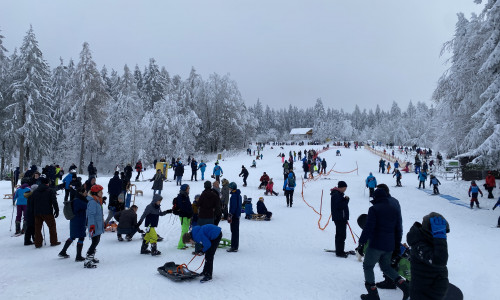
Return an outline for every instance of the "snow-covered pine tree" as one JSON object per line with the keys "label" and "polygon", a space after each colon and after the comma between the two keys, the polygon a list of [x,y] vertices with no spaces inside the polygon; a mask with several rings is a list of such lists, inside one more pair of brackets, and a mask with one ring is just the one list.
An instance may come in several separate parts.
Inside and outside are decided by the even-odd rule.
{"label": "snow-covered pine tree", "polygon": [[165,90],[166,84],[166,78],[163,77],[157,64],[154,58],[150,58],[150,61],[148,66],[145,70],[143,77],[143,86],[142,90],[145,101],[146,106],[145,107],[147,111],[152,110],[155,103],[160,100],[164,98],[166,94]]}
{"label": "snow-covered pine tree", "polygon": [[50,152],[55,136],[56,123],[53,118],[54,114],[54,105],[50,91],[50,84],[48,80],[50,77],[50,70],[38,45],[32,26],[30,26],[19,52],[19,55],[13,63],[14,68],[13,72],[12,82],[8,90],[8,96],[12,102],[8,106],[4,108],[10,118],[4,120],[4,134],[16,140],[19,146],[19,165],[23,170],[31,159],[39,165],[42,161],[42,157]]}
{"label": "snow-covered pine tree", "polygon": [[[104,133],[103,126],[105,117],[103,108],[109,104],[110,95],[107,92],[106,87],[93,59],[88,43],[84,42],[79,61],[73,77],[73,86],[70,92],[70,96],[74,104],[69,114],[73,121],[66,129],[65,134],[68,140],[68,148],[77,147],[71,150],[79,154],[79,173],[83,172],[85,158],[90,159],[94,159],[101,150],[104,142]],[[114,121],[120,117],[118,115],[106,116]]]}

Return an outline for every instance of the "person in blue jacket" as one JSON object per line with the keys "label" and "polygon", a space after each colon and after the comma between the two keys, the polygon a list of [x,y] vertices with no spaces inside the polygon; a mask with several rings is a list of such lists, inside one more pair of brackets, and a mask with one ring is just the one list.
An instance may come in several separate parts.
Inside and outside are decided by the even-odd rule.
{"label": "person in blue jacket", "polygon": [[365,252],[363,266],[365,281],[365,287],[368,294],[361,295],[361,299],[379,299],[377,287],[375,284],[375,277],[373,269],[378,262],[383,273],[395,282],[395,283],[404,293],[403,299],[406,300],[409,296],[409,283],[395,271],[391,266],[391,261],[393,250],[398,249],[402,238],[402,221],[400,207],[390,200],[390,196],[384,188],[377,188],[374,193],[374,199],[370,202],[374,205],[369,208],[367,220],[358,243],[360,245],[355,249],[362,255],[362,250],[368,241],[368,247]]}
{"label": "person in blue jacket", "polygon": [[[27,200],[24,195],[24,194],[29,192],[30,191],[29,186],[27,183],[21,185],[21,187],[17,189],[14,195],[13,199],[15,202],[17,207],[16,224],[16,234],[24,234],[24,233],[26,229],[26,222],[27,204]],[[23,219],[23,225],[21,230],[21,228],[21,219]]]}
{"label": "person in blue jacket", "polygon": [[104,222],[102,206],[103,202],[103,187],[97,184],[92,186],[90,190],[90,195],[87,196],[88,203],[87,204],[86,217],[86,221],[88,228],[88,234],[92,241],[91,245],[88,250],[84,264],[84,268],[95,268],[99,262],[99,260],[94,257],[96,250],[97,245],[99,244],[101,235],[104,233]]}
{"label": "person in blue jacket", "polygon": [[200,165],[199,163],[198,168],[201,172],[201,180],[204,180],[204,175],[206,168],[207,165],[204,162],[204,160],[201,160]]}
{"label": "person in blue jacket", "polygon": [[295,180],[294,174],[291,171],[288,175],[288,178],[284,181],[283,190],[285,194],[287,203],[287,207],[292,207],[293,203],[293,199],[294,189],[296,185]]}
{"label": "person in blue jacket", "polygon": [[237,187],[237,183],[231,182],[228,187],[229,187],[231,196],[230,195],[229,208],[229,214],[227,220],[230,225],[232,235],[231,238],[231,248],[226,251],[228,252],[237,252],[239,247],[239,228],[241,212],[241,206],[242,202],[241,191]]}
{"label": "person in blue jacket", "polygon": [[221,228],[212,224],[207,224],[202,226],[194,226],[191,232],[188,232],[183,235],[183,241],[185,244],[190,243],[198,243],[202,244],[203,248],[200,254],[201,255],[205,254],[205,264],[204,268],[202,272],[203,278],[199,281],[203,283],[212,280],[213,272],[213,266],[214,256],[220,242],[222,238],[222,233]]}
{"label": "person in blue jacket", "polygon": [[349,219],[349,209],[348,205],[349,201],[349,197],[344,195],[347,188],[347,184],[343,181],[339,181],[337,186],[331,190],[331,215],[336,227],[335,242],[335,248],[337,257],[347,258],[349,254],[344,251],[345,244],[347,223]]}
{"label": "person in blue jacket", "polygon": [[221,167],[220,167],[218,162],[215,162],[215,165],[213,171],[213,176],[215,176],[215,180],[219,182],[220,184],[220,176],[223,175],[223,171]]}
{"label": "person in blue jacket", "polygon": [[68,197],[70,196],[71,188],[71,182],[76,175],[76,172],[73,172],[73,169],[69,174],[65,176],[63,180],[65,192],[64,201],[68,201]]}
{"label": "person in blue jacket", "polygon": [[369,188],[369,197],[371,198],[373,197],[373,193],[377,185],[377,181],[375,177],[373,176],[372,172],[370,172],[368,177],[366,178],[365,183],[366,187]]}
{"label": "person in blue jacket", "polygon": [[439,185],[441,184],[439,180],[433,175],[431,175],[430,178],[430,183],[433,187],[433,194],[439,194],[438,184]]}
{"label": "person in blue jacket", "polygon": [[78,239],[77,246],[77,255],[74,261],[78,262],[85,261],[85,258],[81,255],[86,234],[86,212],[89,200],[87,199],[88,194],[84,186],[80,186],[77,191],[77,194],[72,203],[72,208],[74,216],[70,221],[70,237],[66,240],[65,244],[62,249],[58,256],[63,258],[67,258],[71,257],[66,252],[69,247],[75,239]]}
{"label": "person in blue jacket", "polygon": [[418,180],[419,178],[419,188],[418,186],[419,190],[421,187],[421,185],[424,190],[425,188],[425,182],[427,179],[427,173],[425,171],[421,170],[420,172],[419,170]]}

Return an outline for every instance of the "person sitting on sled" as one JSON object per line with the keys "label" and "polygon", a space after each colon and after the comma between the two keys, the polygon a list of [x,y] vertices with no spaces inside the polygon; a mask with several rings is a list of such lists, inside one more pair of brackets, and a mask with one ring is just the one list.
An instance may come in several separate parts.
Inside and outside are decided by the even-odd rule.
{"label": "person sitting on sled", "polygon": [[249,167],[256,168],[256,161],[254,160],[253,159],[252,163],[253,164]]}
{"label": "person sitting on sled", "polygon": [[279,193],[278,193],[273,190],[274,182],[273,184],[273,179],[271,178],[268,183],[266,187],[266,190],[264,194],[267,195],[270,193],[276,195],[277,197]]}
{"label": "person sitting on sled", "polygon": [[252,198],[247,198],[244,202],[245,215],[245,219],[252,219],[252,216],[255,214],[252,207],[252,203],[251,202]]}
{"label": "person sitting on sled", "polygon": [[260,197],[258,202],[257,203],[257,213],[260,214],[264,214],[266,215],[265,220],[269,222],[272,216],[272,212],[269,212],[266,207],[264,203],[264,197]]}
{"label": "person sitting on sled", "polygon": [[262,188],[266,188],[267,185],[270,179],[269,178],[269,177],[265,171],[262,176],[260,178],[260,184],[258,188],[260,189]]}
{"label": "person sitting on sled", "polygon": [[188,232],[183,235],[183,244],[191,243],[192,244],[197,243],[201,244],[203,248],[199,255],[205,254],[205,265],[203,270],[201,274],[204,277],[199,281],[203,283],[212,280],[213,272],[213,264],[215,252],[217,251],[220,242],[222,238],[222,233],[221,228],[212,224],[208,224],[201,226],[195,226],[191,232]]}

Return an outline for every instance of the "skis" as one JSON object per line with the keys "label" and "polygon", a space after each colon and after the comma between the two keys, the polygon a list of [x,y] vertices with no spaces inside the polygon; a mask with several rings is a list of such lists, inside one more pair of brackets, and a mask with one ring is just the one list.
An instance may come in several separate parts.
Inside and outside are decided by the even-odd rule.
{"label": "skis", "polygon": [[[355,255],[356,253],[356,251],[352,250],[344,252],[350,255]],[[324,249],[325,252],[336,253],[336,250],[328,249]]]}

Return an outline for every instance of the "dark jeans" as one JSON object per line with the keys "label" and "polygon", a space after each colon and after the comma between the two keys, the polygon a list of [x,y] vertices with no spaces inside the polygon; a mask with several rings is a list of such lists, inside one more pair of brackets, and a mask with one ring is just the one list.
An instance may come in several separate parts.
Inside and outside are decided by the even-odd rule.
{"label": "dark jeans", "polygon": [[231,231],[232,235],[231,238],[231,248],[233,249],[238,250],[239,246],[239,230],[240,218],[237,218],[233,217],[230,226]]}
{"label": "dark jeans", "polygon": [[97,236],[92,237],[92,241],[91,245],[88,250],[87,253],[88,255],[95,254],[95,251],[98,244],[99,244],[101,235],[97,235]]}
{"label": "dark jeans", "polygon": [[287,207],[288,206],[292,207],[293,201],[293,196],[294,190],[286,190],[285,188],[285,194],[287,203]]}
{"label": "dark jeans", "polygon": [[191,181],[193,180],[193,176],[196,182],[197,180],[197,171],[196,170],[192,170]]}
{"label": "dark jeans", "polygon": [[138,171],[138,173],[135,179],[135,181],[138,181],[139,179],[139,177],[141,173],[141,171]]}
{"label": "dark jeans", "polygon": [[244,175],[243,180],[244,186],[248,185],[247,184],[247,177],[245,176]]}
{"label": "dark jeans", "polygon": [[422,185],[423,189],[425,189],[425,181],[419,181],[419,189]]}
{"label": "dark jeans", "polygon": [[439,194],[438,184],[434,184],[433,187],[433,193],[435,194]]}
{"label": "dark jeans", "polygon": [[486,187],[486,189],[488,192],[488,198],[494,198],[493,193],[492,195],[493,187]]}
{"label": "dark jeans", "polygon": [[388,276],[393,281],[399,277],[399,274],[391,266],[392,251],[384,251],[368,247],[365,254],[364,258],[363,267],[365,279],[365,282],[370,283],[375,283],[374,266],[378,262],[380,267],[384,274]]}
{"label": "dark jeans", "polygon": [[[24,240],[24,244],[27,245],[31,244],[35,239],[34,232],[35,234],[35,228],[34,223],[30,222],[27,222],[27,226],[25,231]],[[499,221],[500,223],[500,218]]]}
{"label": "dark jeans", "polygon": [[369,188],[369,197],[373,197],[374,189],[375,188]]}
{"label": "dark jeans", "polygon": [[70,194],[71,189],[65,189],[65,192],[64,201],[68,201],[68,198]]}
{"label": "dark jeans", "polygon": [[222,232],[221,232],[218,237],[212,240],[211,241],[211,245],[210,247],[205,254],[205,265],[203,271],[204,274],[211,277],[213,272],[213,262],[215,253],[222,238]]}
{"label": "dark jeans", "polygon": [[336,228],[335,240],[335,244],[336,254],[340,255],[345,253],[344,249],[345,245],[346,233],[347,221],[343,220],[345,221],[334,221]]}

